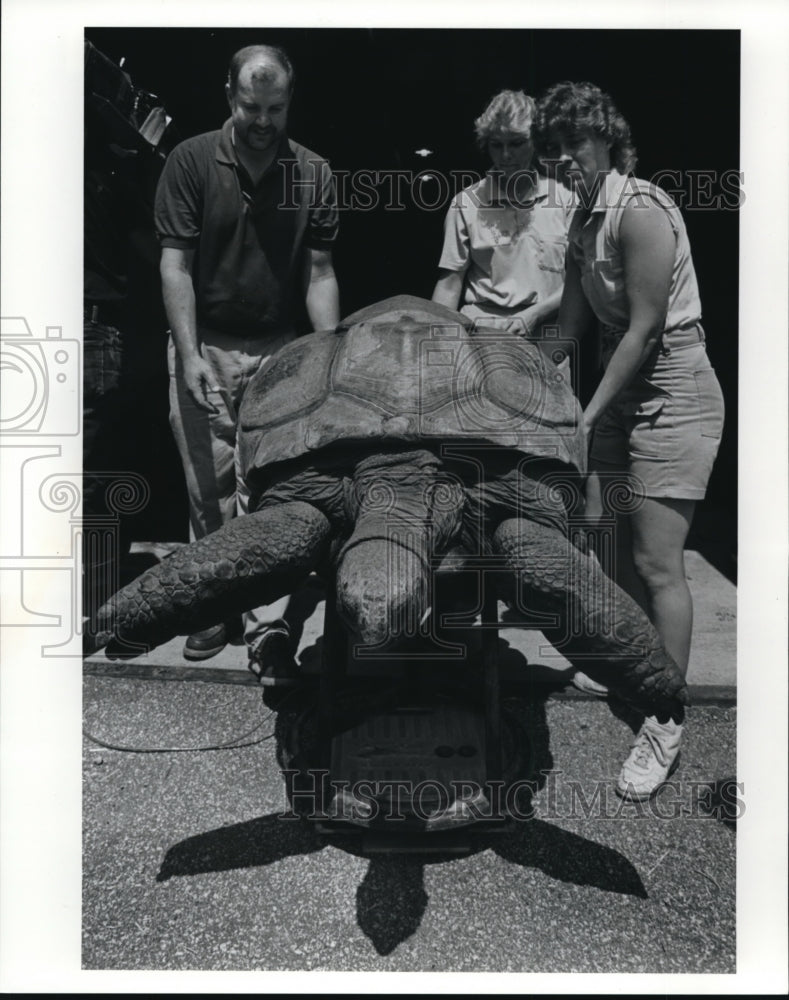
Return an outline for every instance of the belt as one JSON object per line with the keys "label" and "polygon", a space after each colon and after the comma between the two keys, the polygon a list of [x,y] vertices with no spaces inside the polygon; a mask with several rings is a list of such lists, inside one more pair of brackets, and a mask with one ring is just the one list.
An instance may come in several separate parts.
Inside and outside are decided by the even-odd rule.
{"label": "belt", "polygon": [[659,343],[659,350],[664,357],[670,355],[672,350],[694,346],[700,343],[705,343],[705,333],[700,323],[696,323],[691,326],[665,331],[661,336]]}
{"label": "belt", "polygon": [[198,321],[197,328],[198,334],[212,336],[227,337],[245,341],[260,340],[268,340],[291,334],[295,336],[295,332],[291,326],[284,325],[265,329],[260,328],[256,331],[235,331],[208,326]]}
{"label": "belt", "polygon": [[[704,330],[701,324],[697,322],[685,327],[677,327],[662,333],[654,350],[665,356],[670,355],[672,349],[678,349],[693,346],[699,343],[705,343],[706,338]],[[610,324],[601,323],[600,327],[603,332],[608,334],[621,335],[624,331]]]}
{"label": "belt", "polygon": [[124,303],[107,300],[91,300],[85,299],[83,303],[83,321],[88,322],[99,323],[105,325],[114,326],[123,325]]}

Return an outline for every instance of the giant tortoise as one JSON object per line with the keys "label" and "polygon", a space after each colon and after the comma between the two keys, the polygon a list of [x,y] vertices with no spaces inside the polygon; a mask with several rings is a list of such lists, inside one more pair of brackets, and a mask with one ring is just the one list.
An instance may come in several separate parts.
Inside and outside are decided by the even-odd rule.
{"label": "giant tortoise", "polygon": [[412,296],[399,296],[358,311],[334,330],[300,337],[273,356],[250,383],[240,414],[239,449],[242,471],[251,494],[250,513],[178,551],[119,591],[100,611],[96,626],[100,645],[112,638],[153,645],[213,624],[294,591],[317,566],[332,574],[338,615],[357,643],[378,649],[407,638],[430,611],[433,569],[443,553],[460,546],[497,570],[505,601],[541,616],[541,630],[573,662],[646,711],[677,713],[688,698],[684,680],[639,606],[606,578],[595,558],[568,538],[564,479],[583,477],[586,452],[580,407],[565,376],[541,347],[507,332],[476,328],[461,314]]}

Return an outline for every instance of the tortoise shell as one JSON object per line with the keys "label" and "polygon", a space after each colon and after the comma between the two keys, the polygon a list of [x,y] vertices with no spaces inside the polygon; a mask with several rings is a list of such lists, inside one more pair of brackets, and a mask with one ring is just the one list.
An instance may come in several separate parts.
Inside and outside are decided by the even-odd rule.
{"label": "tortoise shell", "polygon": [[537,344],[504,331],[483,328],[456,312],[429,301],[410,296],[397,296],[354,313],[333,331],[309,334],[285,346],[258,371],[247,388],[239,419],[239,445],[242,468],[248,472],[343,445],[371,452],[378,446],[417,445],[437,451],[443,443],[465,442],[509,448],[530,457],[550,458],[580,471],[585,471],[586,446],[580,405],[571,388],[568,374],[559,370]]}

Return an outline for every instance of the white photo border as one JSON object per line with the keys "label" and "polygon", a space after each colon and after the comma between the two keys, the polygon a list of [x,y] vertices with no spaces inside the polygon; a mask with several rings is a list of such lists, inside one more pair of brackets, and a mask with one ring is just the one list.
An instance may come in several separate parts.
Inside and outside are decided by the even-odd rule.
{"label": "white photo border", "polygon": [[[787,601],[787,195],[789,152],[789,9],[777,1],[671,0],[630,4],[560,0],[540,5],[498,2],[461,10],[457,4],[428,0],[375,9],[361,2],[268,4],[230,0],[222,5],[164,0],[140,0],[133,5],[86,0],[4,0],[2,42],[2,314],[26,319],[34,339],[44,340],[46,328],[61,327],[63,342],[79,340],[82,286],[81,215],[83,37],[86,26],[246,26],[260,23],[262,9],[270,27],[665,28],[742,30],[741,164],[747,197],[741,214],[738,665],[738,777],[747,787],[747,811],[737,831],[737,973],[730,976],[462,975],[376,974],[83,972],[80,967],[81,829],[80,725],[82,666],[79,656],[44,659],[30,629],[0,629],[3,658],[0,705],[1,772],[0,987],[5,992],[490,992],[781,993],[787,990],[787,767]],[[29,558],[55,553],[72,540],[48,535],[48,520],[35,527],[39,497],[14,494],[18,452],[2,456],[4,508],[24,512],[40,546]],[[33,605],[55,607],[66,576],[44,558],[41,574],[30,575],[37,589]],[[54,434],[33,439],[36,447],[58,448],[64,474],[81,469],[81,437]],[[15,555],[14,540],[6,536],[0,556]],[[74,396],[65,394],[62,406],[73,406]]]}

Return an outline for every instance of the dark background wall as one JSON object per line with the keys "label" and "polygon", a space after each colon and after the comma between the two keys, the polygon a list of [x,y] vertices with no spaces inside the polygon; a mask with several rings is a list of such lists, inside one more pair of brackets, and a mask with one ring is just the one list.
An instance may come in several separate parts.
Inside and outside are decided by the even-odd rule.
{"label": "dark background wall", "polygon": [[[731,176],[739,166],[739,33],[735,31],[685,31],[401,29],[86,29],[86,37],[112,60],[121,60],[135,85],[158,94],[182,138],[220,126],[228,113],[223,88],[230,55],[245,44],[267,42],[284,46],[294,62],[297,78],[289,135],[328,158],[336,171],[429,171],[446,175],[463,169],[482,173],[488,164],[473,142],[473,122],[494,94],[504,88],[522,89],[535,97],[559,79],[591,80],[609,92],[630,123],[639,155],[638,176],[651,178],[659,171],[678,171],[663,183],[682,202],[701,290],[708,350],[727,399],[727,426],[704,508],[722,512],[732,534],[736,508],[737,460],[738,222]],[[187,523],[182,474],[167,422],[166,327],[155,270],[139,261],[131,275],[133,306],[127,339],[124,431],[119,442],[119,467],[143,473],[151,484],[152,500],[129,527],[133,539],[185,540]],[[368,210],[344,210],[335,258],[343,314],[393,294],[408,293],[429,297],[435,280],[447,199],[433,180],[415,189],[401,180],[400,209],[385,206],[387,186],[378,188],[378,202]],[[433,150],[429,158],[416,155],[418,149]]]}

